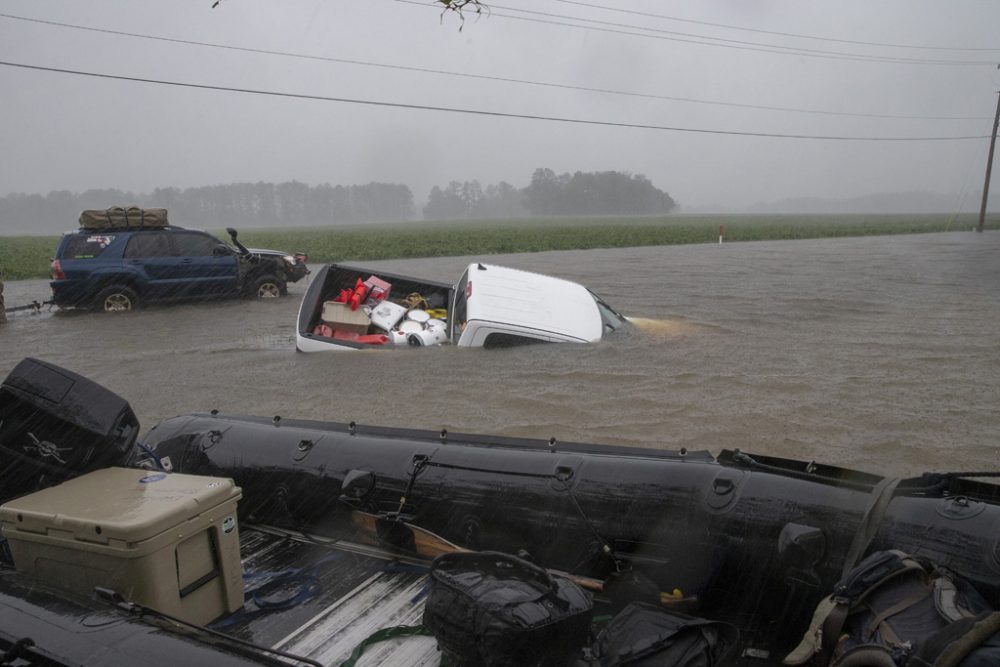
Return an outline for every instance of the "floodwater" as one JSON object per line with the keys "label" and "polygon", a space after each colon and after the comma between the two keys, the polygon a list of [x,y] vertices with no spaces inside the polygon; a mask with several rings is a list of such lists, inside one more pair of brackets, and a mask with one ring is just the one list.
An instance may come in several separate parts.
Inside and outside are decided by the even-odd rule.
{"label": "floodwater", "polygon": [[[123,315],[58,313],[16,317],[0,328],[0,377],[25,356],[36,356],[86,375],[129,399],[146,430],[163,417],[203,410],[471,432],[719,452],[723,448],[811,460],[881,473],[912,474],[930,470],[999,470],[1000,461],[1000,232],[964,233],[555,252],[488,257],[489,262],[553,274],[589,285],[624,314],[641,319],[641,328],[595,345],[553,345],[501,350],[422,348],[328,354],[296,354],[292,326],[306,282],[290,286],[290,298],[269,302],[222,302],[151,308]],[[455,282],[470,257],[374,262],[372,266],[443,281]],[[8,282],[7,306],[49,297],[46,281]]]}

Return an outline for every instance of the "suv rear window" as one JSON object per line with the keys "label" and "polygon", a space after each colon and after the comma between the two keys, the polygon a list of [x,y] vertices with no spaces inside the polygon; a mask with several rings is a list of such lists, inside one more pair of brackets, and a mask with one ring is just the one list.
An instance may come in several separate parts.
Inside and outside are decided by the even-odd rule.
{"label": "suv rear window", "polygon": [[80,234],[70,237],[62,254],[62,259],[89,259],[98,257],[115,239],[117,235],[111,234]]}

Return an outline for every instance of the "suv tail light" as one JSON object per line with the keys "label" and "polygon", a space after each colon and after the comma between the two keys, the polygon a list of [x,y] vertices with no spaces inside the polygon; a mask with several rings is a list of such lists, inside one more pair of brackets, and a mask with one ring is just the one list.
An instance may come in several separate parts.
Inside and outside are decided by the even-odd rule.
{"label": "suv tail light", "polygon": [[65,274],[62,269],[61,264],[59,259],[53,259],[51,263],[51,276],[53,280],[61,280],[65,279]]}

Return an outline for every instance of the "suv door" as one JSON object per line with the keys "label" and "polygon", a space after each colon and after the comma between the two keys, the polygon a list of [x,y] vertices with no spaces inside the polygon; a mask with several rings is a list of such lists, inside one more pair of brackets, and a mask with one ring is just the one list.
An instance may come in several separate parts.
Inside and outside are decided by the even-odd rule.
{"label": "suv door", "polygon": [[132,232],[123,253],[123,258],[126,266],[136,277],[136,284],[142,299],[159,300],[173,298],[184,288],[184,280],[178,270],[176,259],[173,255],[169,240],[165,231],[152,230]]}
{"label": "suv door", "polygon": [[231,252],[219,252],[226,246],[213,236],[202,232],[188,230],[174,232],[168,235],[173,245],[174,259],[178,264],[178,272],[182,275],[186,285],[185,296],[200,297],[227,294],[235,294],[239,288],[239,269],[237,257]]}

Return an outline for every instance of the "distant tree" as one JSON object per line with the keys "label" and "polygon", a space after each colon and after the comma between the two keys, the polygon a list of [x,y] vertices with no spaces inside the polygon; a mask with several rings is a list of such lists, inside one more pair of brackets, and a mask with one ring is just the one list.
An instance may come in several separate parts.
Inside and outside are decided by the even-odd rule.
{"label": "distant tree", "polygon": [[656,188],[645,176],[612,171],[555,175],[551,169],[535,169],[530,185],[523,190],[525,207],[534,215],[590,215],[613,214],[663,214],[671,212],[677,205],[667,193]]}
{"label": "distant tree", "polygon": [[525,207],[532,213],[538,215],[549,215],[556,214],[565,208],[564,199],[564,191],[568,176],[559,177],[549,168],[538,168],[533,173],[530,184],[523,190]]}
{"label": "distant tree", "polygon": [[463,184],[453,180],[445,189],[433,186],[428,199],[428,203],[424,206],[423,213],[425,219],[453,219],[469,217],[465,201],[462,196]]}
{"label": "distant tree", "polygon": [[503,182],[497,185],[489,185],[484,190],[477,180],[463,182],[453,181],[445,188],[434,186],[429,194],[428,201],[423,210],[424,219],[464,219],[487,218],[506,218],[523,217],[526,211],[521,203],[521,193],[509,183]]}
{"label": "distant tree", "polygon": [[520,190],[502,180],[498,185],[488,185],[484,192],[483,204],[481,208],[481,217],[488,218],[515,218],[524,217],[528,214],[523,203],[523,196]]}

